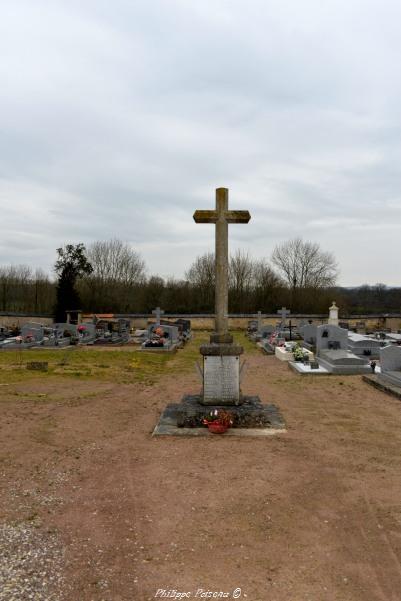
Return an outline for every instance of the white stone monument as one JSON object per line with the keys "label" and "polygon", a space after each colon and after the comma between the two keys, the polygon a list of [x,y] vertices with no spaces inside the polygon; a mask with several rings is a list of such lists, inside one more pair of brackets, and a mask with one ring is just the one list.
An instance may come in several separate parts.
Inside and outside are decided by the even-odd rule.
{"label": "white stone monument", "polygon": [[334,300],[332,305],[329,309],[329,315],[328,324],[330,325],[334,325],[338,326],[339,325],[339,321],[338,314],[339,309],[336,305],[335,301]]}

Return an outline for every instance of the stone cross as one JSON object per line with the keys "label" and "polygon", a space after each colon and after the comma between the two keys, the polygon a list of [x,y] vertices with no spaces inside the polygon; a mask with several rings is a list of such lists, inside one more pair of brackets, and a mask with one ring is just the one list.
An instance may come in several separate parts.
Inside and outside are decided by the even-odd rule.
{"label": "stone cross", "polygon": [[215,329],[216,333],[215,342],[226,342],[228,333],[228,224],[239,223],[248,223],[251,217],[249,211],[228,210],[228,189],[219,187],[216,191],[216,210],[196,210],[193,216],[196,223],[211,223],[215,224],[215,306]]}
{"label": "stone cross", "polygon": [[160,326],[160,323],[161,315],[165,313],[163,309],[162,311],[159,306],[154,310],[152,310],[152,315],[153,313],[156,317],[156,326]]}
{"label": "stone cross", "polygon": [[286,307],[282,307],[282,309],[277,311],[277,314],[281,315],[281,327],[283,327],[284,328],[286,324],[286,320],[287,316],[291,313],[291,311],[286,309]]}
{"label": "stone cross", "polygon": [[258,333],[261,329],[263,324],[263,318],[265,317],[260,310],[257,312],[258,326]]}

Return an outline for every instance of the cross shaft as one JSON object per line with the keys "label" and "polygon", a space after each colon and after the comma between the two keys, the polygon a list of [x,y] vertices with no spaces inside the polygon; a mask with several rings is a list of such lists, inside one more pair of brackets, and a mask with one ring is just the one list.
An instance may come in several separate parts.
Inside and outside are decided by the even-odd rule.
{"label": "cross shaft", "polygon": [[216,280],[215,287],[215,330],[217,335],[222,341],[227,337],[228,331],[228,224],[237,223],[248,223],[251,217],[249,211],[234,211],[228,210],[228,189],[219,187],[216,191],[216,210],[196,210],[193,217],[196,223],[215,224],[215,276]]}

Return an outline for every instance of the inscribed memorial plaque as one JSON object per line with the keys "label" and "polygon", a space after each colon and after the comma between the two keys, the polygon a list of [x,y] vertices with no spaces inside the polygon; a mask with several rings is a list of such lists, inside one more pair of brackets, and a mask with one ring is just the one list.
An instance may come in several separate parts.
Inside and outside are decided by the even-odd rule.
{"label": "inscribed memorial plaque", "polygon": [[219,404],[219,401],[226,402],[231,400],[234,404],[239,401],[239,356],[204,356],[204,402],[214,403]]}

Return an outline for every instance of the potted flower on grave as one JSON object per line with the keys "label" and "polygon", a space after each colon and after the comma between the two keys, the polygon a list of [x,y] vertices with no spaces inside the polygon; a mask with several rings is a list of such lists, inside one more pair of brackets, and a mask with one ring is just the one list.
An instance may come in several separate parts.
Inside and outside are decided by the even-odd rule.
{"label": "potted flower on grave", "polygon": [[233,425],[234,422],[232,414],[226,410],[220,409],[218,410],[216,409],[212,411],[202,420],[204,425],[207,426],[210,432],[222,434],[229,428]]}
{"label": "potted flower on grave", "polygon": [[299,344],[293,349],[293,353],[294,359],[296,362],[300,362],[303,361],[304,356],[304,352],[300,345]]}

